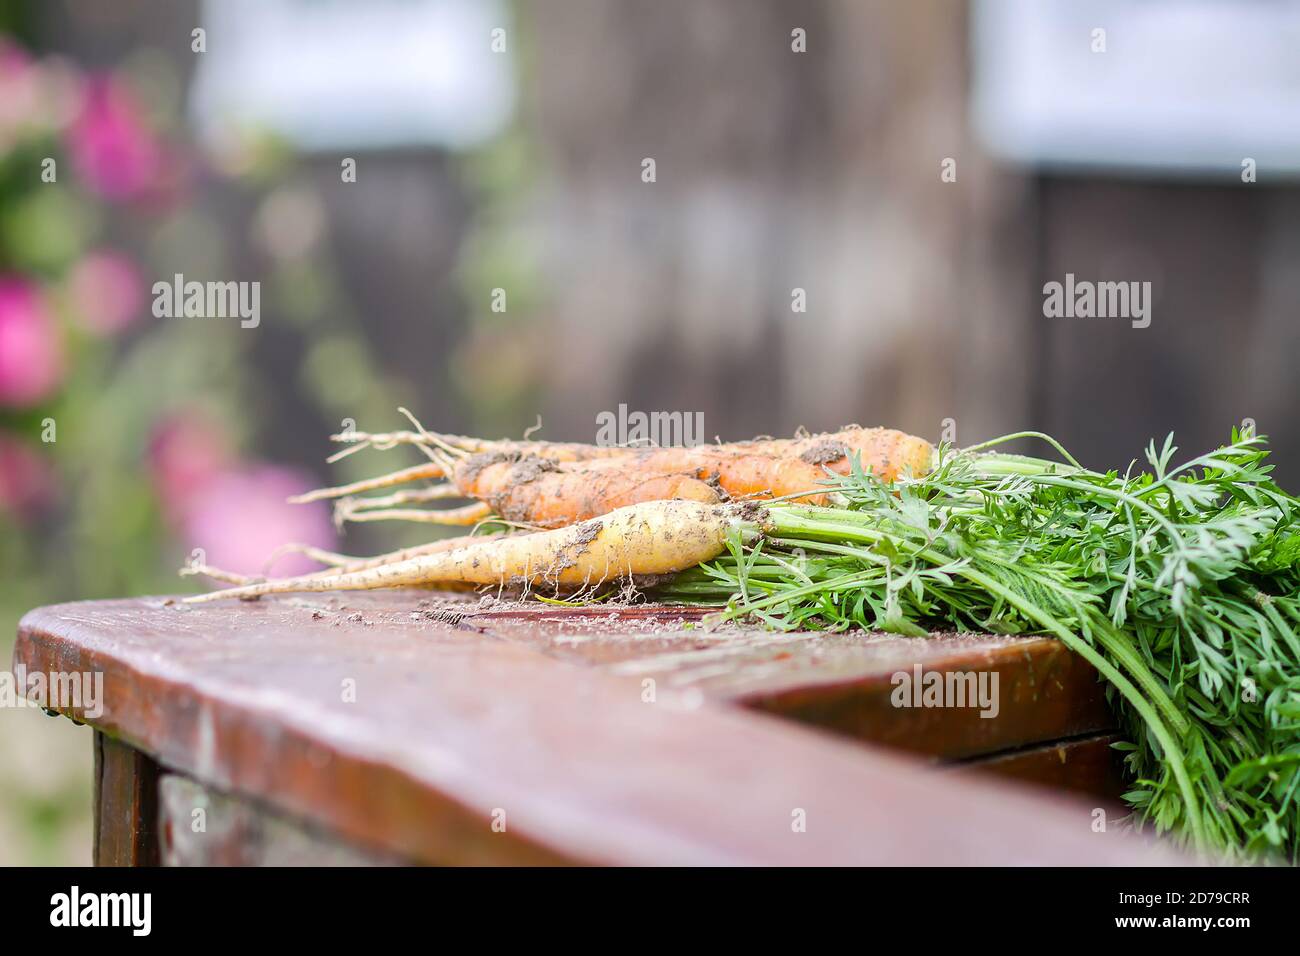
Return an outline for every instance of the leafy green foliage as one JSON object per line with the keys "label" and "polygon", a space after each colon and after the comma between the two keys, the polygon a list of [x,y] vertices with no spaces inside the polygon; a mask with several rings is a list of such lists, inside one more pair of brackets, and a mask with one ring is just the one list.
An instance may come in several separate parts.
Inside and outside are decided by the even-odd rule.
{"label": "leafy green foliage", "polygon": [[1300,535],[1296,531],[1297,500],[1272,483],[1264,439],[1235,433],[1229,445],[1175,467],[1173,438],[1147,448],[1149,470],[1101,473],[1040,459],[943,448],[931,474],[886,486],[859,468],[833,479],[847,509],[778,504],[770,509],[771,531],[751,546],[737,541],[727,557],[680,575],[660,593],[663,598],[721,605],[720,618],[756,617],[777,628],[876,629],[919,637],[936,626],[1008,634],[1049,633],[1098,666],[1133,742],[1123,748],[1135,818],[1207,850],[1247,855],[1265,851],[1300,858]]}

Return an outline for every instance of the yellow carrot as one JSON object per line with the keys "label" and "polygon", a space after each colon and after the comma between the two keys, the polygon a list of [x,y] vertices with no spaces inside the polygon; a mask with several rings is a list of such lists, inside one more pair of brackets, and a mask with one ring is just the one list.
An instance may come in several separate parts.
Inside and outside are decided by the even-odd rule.
{"label": "yellow carrot", "polygon": [[648,501],[621,508],[600,517],[555,530],[491,538],[439,553],[427,554],[365,570],[324,576],[310,575],[263,582],[186,598],[190,604],[224,597],[245,598],[278,593],[446,585],[583,588],[676,572],[716,557],[724,550],[728,535],[734,528],[761,529],[766,514],[753,505],[710,505],[685,499]]}

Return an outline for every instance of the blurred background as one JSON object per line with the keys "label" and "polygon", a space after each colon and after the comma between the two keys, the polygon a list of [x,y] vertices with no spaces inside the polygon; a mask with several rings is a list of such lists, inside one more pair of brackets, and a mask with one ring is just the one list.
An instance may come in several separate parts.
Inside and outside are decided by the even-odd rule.
{"label": "blurred background", "polygon": [[[0,653],[7,668],[18,617],[39,603],[190,590],[174,573],[198,547],[212,563],[255,574],[276,545],[291,539],[366,554],[419,540],[419,531],[372,525],[339,541],[326,510],[283,504],[297,490],[408,463],[398,452],[361,454],[326,466],[330,431],[400,427],[399,403],[442,430],[515,437],[541,419],[540,438],[593,441],[602,410],[702,412],[705,434],[727,439],[878,423],[964,444],[1031,427],[1053,433],[1091,467],[1125,467],[1150,438],[1173,431],[1184,450],[1208,449],[1245,420],[1273,439],[1281,484],[1300,486],[1300,426],[1294,418],[1300,286],[1300,3],[1277,0],[1066,4],[997,0],[966,6],[946,0],[546,0],[185,0],[0,0]],[[89,731],[22,708],[0,712],[0,863],[89,863],[91,756]],[[154,317],[152,285],[180,272],[187,280],[261,282],[261,322]],[[1150,327],[1120,319],[1045,318],[1043,283],[1078,279],[1151,282]]]}

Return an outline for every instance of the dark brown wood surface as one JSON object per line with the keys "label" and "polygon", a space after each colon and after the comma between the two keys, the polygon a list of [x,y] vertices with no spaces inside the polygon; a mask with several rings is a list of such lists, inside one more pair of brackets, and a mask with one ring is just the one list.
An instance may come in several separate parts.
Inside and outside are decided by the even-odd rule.
{"label": "dark brown wood surface", "polygon": [[158,866],[158,767],[148,756],[97,731],[93,737],[94,759],[94,812],[93,861],[96,866]]}
{"label": "dark brown wood surface", "polygon": [[[537,648],[560,659],[597,666],[612,674],[652,683],[656,695],[731,702],[856,738],[945,759],[964,758],[1108,730],[1114,726],[1096,670],[1053,640],[946,634],[923,640],[880,634],[775,633],[741,626],[710,630],[701,627],[702,612],[653,606],[622,609],[587,608],[558,610],[514,605],[467,609],[450,617],[460,625]],[[998,674],[998,717],[981,719],[971,708],[901,708],[894,706],[895,674],[912,673],[915,666],[939,673],[981,671]]]}
{"label": "dark brown wood surface", "polygon": [[1120,754],[1111,746],[1123,738],[1115,734],[1101,734],[1084,738],[1028,747],[1017,751],[972,760],[958,766],[962,768],[997,774],[1008,779],[1065,790],[1102,798],[1109,812],[1124,813],[1121,795],[1127,789],[1122,774]]}
{"label": "dark brown wood surface", "polygon": [[[1107,722],[1092,678],[1050,642],[950,636],[918,641],[874,636],[777,635],[738,628],[707,631],[677,609],[554,609],[447,599],[410,592],[183,605],[148,599],[63,605],[35,610],[22,623],[14,656],[30,668],[105,671],[105,703],[96,726],[211,787],[255,799],[358,845],[425,862],[808,863],[1142,863],[1173,859],[1165,849],[1090,827],[1095,801],[1051,797],[984,779],[936,774],[915,761],[844,737],[899,737],[896,721],[916,720],[918,750],[946,756],[996,752],[1043,733],[1048,740]],[[1005,668],[1000,718],[874,709],[891,673],[919,660],[934,668]],[[976,722],[975,728],[934,730],[931,720]],[[813,733],[798,720],[834,731]]]}

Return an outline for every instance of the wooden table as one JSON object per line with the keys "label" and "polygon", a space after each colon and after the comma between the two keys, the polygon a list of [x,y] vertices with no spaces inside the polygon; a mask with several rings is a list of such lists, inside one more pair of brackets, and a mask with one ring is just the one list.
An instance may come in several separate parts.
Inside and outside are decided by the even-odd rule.
{"label": "wooden table", "polygon": [[[702,628],[696,611],[658,606],[561,608],[413,591],[292,597],[190,606],[162,598],[76,603],[36,609],[22,620],[14,656],[29,672],[105,672],[105,701],[95,726],[97,864],[285,863],[956,864],[1145,864],[1180,861],[1165,847],[1119,832],[1113,721],[1094,671],[1054,641],[947,635],[921,640],[866,634],[781,634],[743,627]],[[997,673],[999,715],[983,719],[975,707],[896,707],[893,676],[923,671]],[[1113,825],[1096,833],[1099,812]]]}

